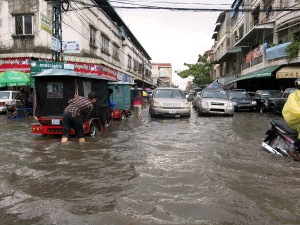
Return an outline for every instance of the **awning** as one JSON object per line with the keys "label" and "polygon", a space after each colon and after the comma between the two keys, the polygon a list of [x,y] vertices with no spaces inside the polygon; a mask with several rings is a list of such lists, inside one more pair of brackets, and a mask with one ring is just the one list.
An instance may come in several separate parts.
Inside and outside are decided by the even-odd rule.
{"label": "awning", "polygon": [[256,38],[263,36],[264,38],[267,34],[264,35],[265,31],[273,31],[274,26],[274,22],[270,22],[268,23],[258,24],[255,26],[244,36],[235,44],[235,47],[240,46],[249,46],[249,43],[254,43],[252,42],[258,39]]}
{"label": "awning", "polygon": [[287,66],[282,68],[276,72],[276,79],[287,78],[300,78],[300,67],[295,67]]}
{"label": "awning", "polygon": [[105,80],[110,80],[108,79],[95,74],[90,74],[78,73],[71,70],[61,69],[48,69],[33,75],[30,77],[36,78],[40,77],[61,76],[80,77],[89,78]]}
{"label": "awning", "polygon": [[268,77],[272,76],[272,73],[280,67],[280,65],[278,66],[274,66],[266,68],[250,73],[244,75],[234,80],[232,80],[224,84],[226,85],[237,82],[243,80],[247,79],[260,78]]}
{"label": "awning", "polygon": [[235,47],[231,48],[223,55],[217,60],[217,63],[220,63],[229,61],[229,58],[230,60],[233,56],[234,55],[235,55],[240,52],[241,52],[242,48],[240,47]]}

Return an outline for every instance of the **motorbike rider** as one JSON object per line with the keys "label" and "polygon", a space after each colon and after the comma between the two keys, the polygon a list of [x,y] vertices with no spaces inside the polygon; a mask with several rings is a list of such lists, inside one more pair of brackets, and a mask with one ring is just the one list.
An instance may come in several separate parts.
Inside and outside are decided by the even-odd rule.
{"label": "motorbike rider", "polygon": [[282,113],[284,119],[289,127],[294,130],[298,132],[298,137],[290,147],[287,151],[290,156],[296,161],[300,161],[299,150],[300,152],[300,78],[297,78],[295,82],[295,88],[296,88],[294,92],[290,94],[283,108]]}

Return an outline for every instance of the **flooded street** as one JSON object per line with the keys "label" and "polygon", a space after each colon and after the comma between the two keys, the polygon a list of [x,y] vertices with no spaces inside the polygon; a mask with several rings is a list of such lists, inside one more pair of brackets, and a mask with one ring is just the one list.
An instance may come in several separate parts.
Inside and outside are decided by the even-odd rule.
{"label": "flooded street", "polygon": [[1,128],[0,165],[0,220],[3,225],[158,225],[164,224],[179,225],[192,225],[273,224],[300,224],[300,203],[299,199],[300,187],[300,164],[288,158],[279,157],[263,151],[260,145],[269,126],[267,121],[273,116],[268,113],[263,114],[248,112],[238,112],[232,117],[198,117],[194,111],[190,118],[166,119],[151,119],[145,109],[142,122],[130,117],[127,121],[117,121],[102,134],[94,138],[88,136],[86,144],[79,144],[75,138],[65,144],[60,144],[60,137],[50,137],[31,134],[31,125],[34,119],[7,120],[6,115],[0,115]]}

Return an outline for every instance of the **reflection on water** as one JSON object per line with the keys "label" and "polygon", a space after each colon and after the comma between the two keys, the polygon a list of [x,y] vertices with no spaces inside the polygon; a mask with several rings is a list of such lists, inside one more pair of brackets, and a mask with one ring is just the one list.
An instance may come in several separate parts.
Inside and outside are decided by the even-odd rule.
{"label": "reflection on water", "polygon": [[148,225],[170,224],[174,225],[215,224],[299,224],[300,220],[298,199],[300,178],[299,164],[287,158],[279,157],[262,151],[260,144],[268,127],[268,121],[272,115],[253,113],[236,113],[234,117],[198,117],[195,113],[190,118],[168,119],[150,119],[145,109],[142,122],[130,117],[127,121],[117,121],[102,134],[97,137],[88,137],[86,143],[80,145],[75,138],[65,144],[60,144],[60,137],[37,136],[30,133],[33,120],[29,119],[19,120],[7,120],[4,114],[0,116],[1,129],[0,164],[0,218],[1,224],[25,225],[30,224],[65,224],[80,225],[84,224],[133,225],[141,224]]}

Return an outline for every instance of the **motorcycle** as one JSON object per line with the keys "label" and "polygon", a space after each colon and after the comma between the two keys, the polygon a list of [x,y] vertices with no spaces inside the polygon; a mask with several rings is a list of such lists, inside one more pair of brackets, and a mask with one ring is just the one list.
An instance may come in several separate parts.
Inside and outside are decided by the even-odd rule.
{"label": "motorcycle", "polygon": [[271,119],[269,123],[270,123],[271,127],[266,133],[267,137],[265,139],[262,143],[262,147],[268,152],[282,156],[289,156],[287,152],[287,151],[297,138],[298,137],[298,133],[290,128],[288,126],[284,120],[282,119]]}

